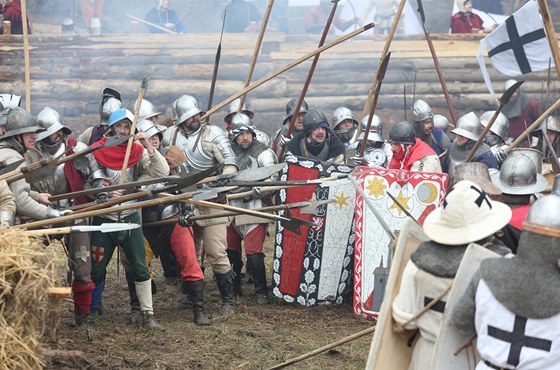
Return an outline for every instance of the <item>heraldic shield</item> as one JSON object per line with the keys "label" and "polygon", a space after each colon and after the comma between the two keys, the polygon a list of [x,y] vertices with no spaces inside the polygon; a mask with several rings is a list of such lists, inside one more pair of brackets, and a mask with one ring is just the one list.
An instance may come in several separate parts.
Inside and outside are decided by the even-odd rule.
{"label": "heraldic shield", "polygon": [[[393,234],[397,233],[409,213],[421,224],[429,213],[440,205],[445,195],[448,184],[448,175],[443,173],[417,172],[399,170],[377,169],[366,167],[357,167],[356,172],[356,178],[359,186],[370,201],[366,203],[360,195],[356,195],[356,202],[355,231],[356,235],[354,269],[354,291],[353,308],[355,314],[373,317],[378,317],[391,263],[392,254],[391,250],[392,238],[382,225],[367,203],[375,207],[376,212],[383,220]],[[387,193],[392,194],[394,201]]]}
{"label": "heraldic shield", "polygon": [[[279,192],[280,202],[284,204],[307,201],[316,197],[318,202],[330,200],[330,203],[319,206],[314,214],[304,214],[297,208],[291,210],[292,216],[312,221],[317,226],[311,227],[305,225],[301,227],[301,235],[294,233],[276,223],[275,247],[273,266],[273,294],[289,303],[296,302],[303,306],[313,306],[323,304],[340,304],[343,300],[343,293],[351,288],[351,280],[353,269],[355,190],[347,178],[333,181],[325,181],[319,185],[315,184],[285,189]],[[353,168],[345,165],[330,165],[327,169],[320,162],[289,155],[286,159],[287,166],[281,175],[281,180],[310,180],[341,174],[349,174]]]}

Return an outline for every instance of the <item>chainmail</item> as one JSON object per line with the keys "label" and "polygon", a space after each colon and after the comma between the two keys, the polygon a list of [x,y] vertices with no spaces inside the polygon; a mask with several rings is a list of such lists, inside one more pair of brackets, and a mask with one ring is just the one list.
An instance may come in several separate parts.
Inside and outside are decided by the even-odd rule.
{"label": "chainmail", "polygon": [[231,146],[234,153],[236,157],[236,160],[240,170],[256,167],[252,164],[256,163],[256,158],[264,151],[268,149],[268,147],[262,143],[254,139],[248,149],[244,149],[236,143],[238,142],[233,141]]}
{"label": "chainmail", "polygon": [[[448,150],[451,157],[455,162],[463,162],[466,158],[471,149],[473,148],[476,142],[471,139],[468,143],[463,146],[458,146],[454,141],[450,146]],[[473,157],[473,159],[484,153],[490,151],[490,147],[486,144],[482,143],[476,151]]]}

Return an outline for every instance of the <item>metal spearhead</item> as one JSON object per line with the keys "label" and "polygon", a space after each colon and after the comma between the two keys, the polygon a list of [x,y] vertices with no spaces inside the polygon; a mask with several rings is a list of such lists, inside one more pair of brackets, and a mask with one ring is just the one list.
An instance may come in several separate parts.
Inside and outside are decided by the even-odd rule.
{"label": "metal spearhead", "polygon": [[125,231],[132,230],[140,227],[140,224],[132,223],[105,223],[95,226],[88,225],[80,226],[71,226],[71,233],[87,233],[99,231],[99,232],[106,233]]}
{"label": "metal spearhead", "polygon": [[255,181],[267,179],[273,176],[284,169],[288,165],[285,162],[277,164],[258,168],[254,169],[248,169],[237,172],[235,176],[232,179],[232,181]]}
{"label": "metal spearhead", "polygon": [[420,15],[421,21],[424,26],[425,23],[425,15],[422,2],[421,0],[417,0],[418,6],[418,11]]}
{"label": "metal spearhead", "polygon": [[311,227],[315,226],[317,225],[313,222],[299,218],[293,217],[289,209],[285,209],[286,215],[284,216],[277,216],[277,219],[283,227],[296,234],[301,235],[301,226],[305,225]]}
{"label": "metal spearhead", "polygon": [[213,199],[218,197],[221,193],[228,192],[232,190],[237,188],[237,186],[212,187],[204,186],[203,188],[199,189],[191,193],[195,195],[193,195],[192,200],[196,201]]}
{"label": "metal spearhead", "polygon": [[500,106],[502,107],[506,105],[510,100],[512,96],[515,92],[525,81],[518,81],[508,89],[504,92],[500,98]]}
{"label": "metal spearhead", "polygon": [[300,213],[303,214],[311,214],[316,215],[319,207],[325,205],[330,204],[336,202],[336,199],[329,199],[318,201],[315,196],[307,202],[310,204],[300,208]]}
{"label": "metal spearhead", "polygon": [[2,162],[0,170],[0,175],[2,175],[13,171],[19,167],[25,160],[23,159],[20,160],[7,165],[4,165],[4,162]]}

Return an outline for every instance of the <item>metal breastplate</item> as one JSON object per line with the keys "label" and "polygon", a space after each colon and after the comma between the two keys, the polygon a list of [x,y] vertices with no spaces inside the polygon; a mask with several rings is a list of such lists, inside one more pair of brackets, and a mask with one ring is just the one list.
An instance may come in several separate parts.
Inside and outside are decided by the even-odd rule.
{"label": "metal breastplate", "polygon": [[216,162],[213,156],[209,155],[203,150],[202,145],[203,138],[199,139],[196,148],[193,152],[198,135],[203,134],[202,130],[200,128],[195,134],[186,136],[182,131],[177,132],[176,140],[174,145],[183,151],[183,152],[187,158],[187,169],[199,171],[212,167]]}
{"label": "metal breastplate", "polygon": [[[105,177],[111,184],[111,185],[120,183],[121,170],[116,170],[104,167],[102,169],[104,173]],[[125,183],[132,182],[136,181],[138,176],[138,170],[136,165],[133,166],[126,169],[126,174]]]}

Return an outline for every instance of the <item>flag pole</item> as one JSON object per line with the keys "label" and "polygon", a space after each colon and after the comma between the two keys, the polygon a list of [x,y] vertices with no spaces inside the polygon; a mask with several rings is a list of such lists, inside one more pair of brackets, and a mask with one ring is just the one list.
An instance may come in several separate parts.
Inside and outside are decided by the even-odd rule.
{"label": "flag pole", "polygon": [[558,76],[560,80],[560,50],[558,46],[558,42],[556,40],[556,35],[553,24],[550,14],[549,8],[546,0],[538,0],[538,4],[540,11],[544,24],[548,41],[550,45],[552,54]]}

